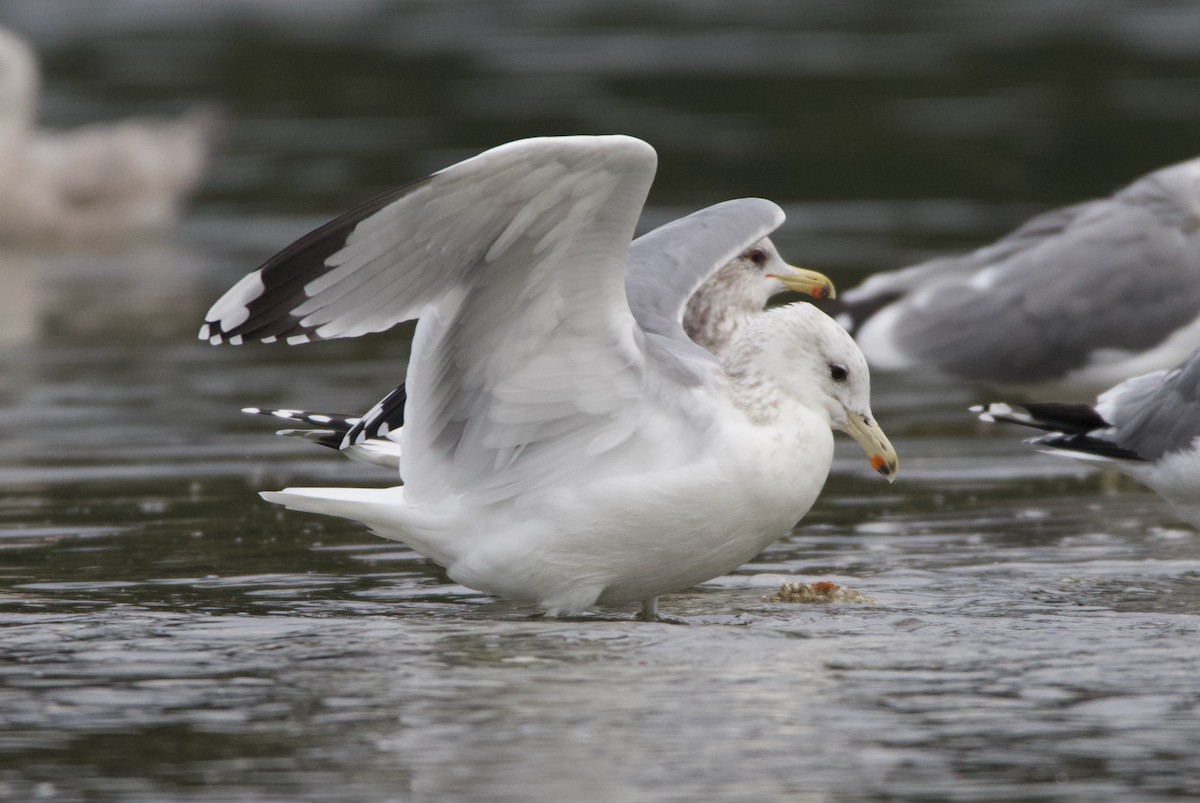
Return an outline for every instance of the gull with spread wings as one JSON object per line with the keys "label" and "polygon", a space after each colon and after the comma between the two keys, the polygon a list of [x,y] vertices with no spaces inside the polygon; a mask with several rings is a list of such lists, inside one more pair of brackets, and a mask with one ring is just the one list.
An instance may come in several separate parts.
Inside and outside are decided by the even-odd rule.
{"label": "gull with spread wings", "polygon": [[[786,264],[769,238],[764,236],[715,272],[689,298],[683,314],[684,331],[692,341],[720,358],[733,340],[734,335],[758,315],[771,298],[788,290],[823,300],[835,296],[834,284],[823,274]],[[309,425],[278,430],[277,434],[302,438],[336,450],[348,458],[399,471],[406,387],[401,384],[368,414],[369,424],[358,426],[365,416],[291,409],[243,408],[243,412]],[[634,240],[630,246],[626,279],[627,294],[635,298],[654,298],[658,282],[655,277],[665,269],[664,255],[678,249],[710,220],[730,214],[741,202],[736,201],[709,207],[658,228]]]}
{"label": "gull with spread wings", "polygon": [[[867,363],[847,333],[811,304],[797,303],[760,313],[736,333],[720,358],[693,342],[682,327],[686,302],[711,275],[781,224],[784,213],[767,200],[743,199],[714,207],[657,249],[631,249],[632,234],[656,170],[656,154],[646,143],[625,136],[535,138],[503,145],[376,199],[300,239],[234,286],[209,312],[200,337],[214,343],[256,340],[297,343],[383,331],[404,320],[418,319],[406,377],[400,463],[405,485],[388,488],[291,488],[262,495],[288,508],[355,519],[442,565],[454,580],[475,589],[540,605],[549,615],[574,614],[595,605],[640,602],[643,618],[655,618],[657,598],[730,571],[782,536],[809,510],[824,484],[832,459],[833,429],[849,432],[865,450],[873,467],[890,480],[896,476],[897,455],[870,412]],[[355,426],[370,428],[374,410]]]}

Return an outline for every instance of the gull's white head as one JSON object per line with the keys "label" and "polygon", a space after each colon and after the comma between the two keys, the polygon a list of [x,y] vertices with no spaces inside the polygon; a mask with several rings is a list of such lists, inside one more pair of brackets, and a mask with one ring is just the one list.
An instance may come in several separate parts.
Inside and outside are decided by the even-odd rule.
{"label": "gull's white head", "polygon": [[[801,302],[770,310],[762,315],[735,339],[722,363],[735,384],[753,373],[756,381],[767,380],[777,392],[826,417],[831,428],[845,432],[855,439],[866,453],[873,468],[890,481],[894,481],[898,466],[897,454],[873,416],[870,405],[870,378],[866,359],[850,335],[830,317],[810,304]],[[754,405],[754,395],[743,395],[743,402]]]}
{"label": "gull's white head", "polygon": [[816,298],[832,298],[835,294],[833,282],[821,273],[792,266],[785,262],[770,239],[764,237],[720,268],[690,298],[684,313],[684,329],[694,342],[719,356],[739,330],[752,317],[761,312],[771,297],[788,290],[801,293]]}

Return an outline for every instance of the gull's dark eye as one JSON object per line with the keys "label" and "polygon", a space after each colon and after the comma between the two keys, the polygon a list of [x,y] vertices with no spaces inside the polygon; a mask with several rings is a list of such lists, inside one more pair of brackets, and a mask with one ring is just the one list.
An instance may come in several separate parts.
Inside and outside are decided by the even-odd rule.
{"label": "gull's dark eye", "polygon": [[848,369],[843,365],[836,363],[830,363],[829,366],[831,378],[837,382],[844,382],[848,377]]}
{"label": "gull's dark eye", "polygon": [[744,257],[750,261],[753,265],[761,267],[761,266],[765,265],[768,259],[766,252],[760,248],[752,248],[744,254]]}

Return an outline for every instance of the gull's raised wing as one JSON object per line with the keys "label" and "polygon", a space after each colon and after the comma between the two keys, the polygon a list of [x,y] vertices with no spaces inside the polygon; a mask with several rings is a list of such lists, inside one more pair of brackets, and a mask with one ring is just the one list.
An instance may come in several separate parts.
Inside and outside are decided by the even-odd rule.
{"label": "gull's raised wing", "polygon": [[659,227],[638,238],[630,247],[625,284],[630,307],[636,321],[652,343],[679,359],[689,357],[705,362],[716,361],[713,356],[692,342],[684,330],[682,320],[687,302],[700,286],[719,269],[756,241],[768,235],[780,226],[785,218],[784,211],[766,199],[746,198],[727,201],[708,207]]}
{"label": "gull's raised wing", "polygon": [[[411,505],[455,496],[465,504],[484,504],[536,491],[548,479],[560,480],[565,469],[604,474],[604,455],[638,434],[648,460],[670,450],[676,427],[687,426],[691,413],[662,415],[662,377],[647,358],[643,338],[626,301],[624,282],[627,251],[657,164],[653,148],[634,138],[614,136],[532,139],[501,146],[385,196],[305,237],[242,281],[213,306],[201,335],[212,341],[281,338],[293,342],[377,332],[406,319],[419,318],[406,379],[407,401],[401,438],[405,497]],[[625,451],[621,471],[628,471],[629,453]]]}
{"label": "gull's raised wing", "polygon": [[[625,285],[629,304],[635,320],[646,335],[648,344],[661,358],[663,365],[682,369],[674,373],[684,376],[691,374],[684,366],[690,360],[712,365],[716,358],[690,341],[683,328],[682,317],[687,301],[696,290],[722,266],[759,239],[772,233],[785,219],[784,211],[769,200],[750,198],[733,200],[711,206],[659,227],[634,240],[629,247]],[[372,408],[346,436],[346,444],[386,436],[404,424],[405,389],[402,385]]]}
{"label": "gull's raised wing", "polygon": [[[475,284],[484,267],[506,252],[517,238],[539,238],[539,253],[568,239],[580,221],[578,216],[619,176],[635,172],[648,190],[657,160],[651,147],[630,137],[589,137],[537,138],[505,144],[378,197],[302,237],[239,282],[211,307],[199,336],[214,343],[283,340],[293,343],[374,333],[419,316],[421,310],[458,286]],[[635,221],[642,205],[640,199],[632,204]]]}

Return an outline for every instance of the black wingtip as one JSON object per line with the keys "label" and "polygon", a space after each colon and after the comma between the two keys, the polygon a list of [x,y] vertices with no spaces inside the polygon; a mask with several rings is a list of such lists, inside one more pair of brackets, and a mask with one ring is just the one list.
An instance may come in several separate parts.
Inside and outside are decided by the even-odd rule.
{"label": "black wingtip", "polygon": [[1029,403],[1021,405],[1033,418],[1045,426],[1067,434],[1080,434],[1106,428],[1112,426],[1092,407],[1086,404],[1050,403]]}
{"label": "black wingtip", "polygon": [[276,434],[295,437],[301,437],[332,449],[340,450],[347,432],[360,423],[360,417],[337,413],[326,413],[286,409],[275,409],[252,407],[242,408],[243,413],[309,424],[313,429],[302,429],[298,428],[281,430]]}
{"label": "black wingtip", "polygon": [[429,182],[431,178],[424,178],[380,195],[308,233],[269,258],[256,270],[245,277],[214,304],[199,334],[199,338],[215,344],[256,340],[266,342],[281,341],[294,344],[324,339],[317,331],[320,326],[304,324],[304,316],[297,316],[293,311],[310,298],[304,288],[334,268],[327,261],[344,248],[360,223]]}
{"label": "black wingtip", "polygon": [[1056,433],[1030,439],[1026,442],[1034,445],[1043,446],[1058,450],[1075,452],[1115,460],[1137,461],[1144,462],[1144,458],[1136,452],[1118,445],[1110,441],[1087,435],[1065,435]]}
{"label": "black wingtip", "polygon": [[376,405],[372,410],[347,432],[343,443],[343,447],[365,440],[385,437],[390,433],[404,426],[404,414],[407,397],[406,385],[401,384]]}
{"label": "black wingtip", "polygon": [[344,436],[344,432],[330,429],[326,430],[308,429],[284,429],[276,431],[278,435],[303,438],[319,445],[335,450],[340,452]]}

